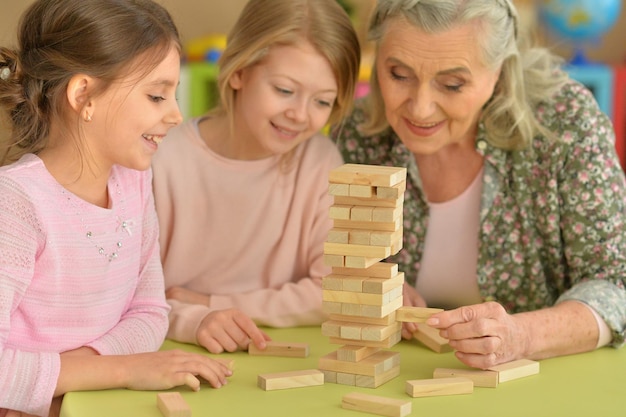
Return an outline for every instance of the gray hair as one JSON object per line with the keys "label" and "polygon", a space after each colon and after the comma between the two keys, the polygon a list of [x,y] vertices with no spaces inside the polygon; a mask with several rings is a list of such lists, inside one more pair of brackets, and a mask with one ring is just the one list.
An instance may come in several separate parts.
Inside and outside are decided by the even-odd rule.
{"label": "gray hair", "polygon": [[[541,125],[534,115],[533,109],[539,102],[548,101],[567,79],[567,75],[558,69],[563,61],[544,48],[531,48],[527,46],[527,39],[520,33],[517,11],[510,0],[378,0],[369,26],[369,37],[378,46],[390,21],[400,18],[429,33],[438,33],[447,31],[458,25],[473,22],[478,23],[479,31],[477,41],[483,53],[482,59],[484,64],[491,68],[502,68],[492,97],[483,109],[482,121],[487,131],[487,140],[494,146],[505,149],[519,149],[528,146],[535,135],[539,133],[553,139],[557,137]],[[371,91],[366,103],[369,119],[361,128],[366,134],[380,133],[389,127],[385,117],[384,106],[376,72],[374,70],[370,81]]]}

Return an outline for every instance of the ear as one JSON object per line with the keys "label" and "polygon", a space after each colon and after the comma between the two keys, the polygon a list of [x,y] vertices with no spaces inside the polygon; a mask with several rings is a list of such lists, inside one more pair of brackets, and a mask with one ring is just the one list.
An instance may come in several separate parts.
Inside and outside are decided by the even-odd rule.
{"label": "ear", "polygon": [[95,81],[93,78],[84,74],[77,74],[70,79],[66,91],[67,98],[71,108],[78,114],[91,105],[90,96],[90,92],[93,88]]}
{"label": "ear", "polygon": [[241,69],[233,73],[229,79],[229,83],[230,87],[234,90],[238,90],[242,88],[243,82],[243,69]]}

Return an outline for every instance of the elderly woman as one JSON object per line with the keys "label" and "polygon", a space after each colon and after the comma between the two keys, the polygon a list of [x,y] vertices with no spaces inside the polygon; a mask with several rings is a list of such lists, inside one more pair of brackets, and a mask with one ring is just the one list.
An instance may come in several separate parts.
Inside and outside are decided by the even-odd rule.
{"label": "elderly woman", "polygon": [[[614,135],[609,118],[599,110],[591,92],[558,69],[561,62],[544,49],[523,47],[519,36],[516,10],[509,0],[379,0],[370,25],[370,35],[377,48],[370,95],[357,106],[349,119],[332,131],[346,162],[400,166],[409,168],[404,206],[404,249],[393,259],[406,274],[404,304],[446,308],[427,322],[441,331],[463,363],[480,369],[520,358],[539,359],[587,351],[610,344],[617,347],[624,343],[626,320],[626,184],[613,145]],[[402,334],[408,338],[416,328],[406,324]]]}

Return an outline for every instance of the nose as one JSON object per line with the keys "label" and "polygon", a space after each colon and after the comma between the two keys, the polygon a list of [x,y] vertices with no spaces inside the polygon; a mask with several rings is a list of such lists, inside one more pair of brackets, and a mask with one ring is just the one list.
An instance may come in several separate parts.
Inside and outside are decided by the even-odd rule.
{"label": "nose", "polygon": [[421,84],[415,86],[412,90],[409,101],[410,113],[417,119],[425,119],[433,115],[436,109],[436,104],[434,94],[431,87],[427,84]]}
{"label": "nose", "polygon": [[308,101],[304,98],[298,98],[291,102],[289,107],[286,111],[286,116],[291,119],[297,122],[306,122],[308,115]]}
{"label": "nose", "polygon": [[174,102],[174,106],[173,107],[166,115],[164,119],[164,122],[173,126],[179,125],[183,120],[183,117],[177,102]]}

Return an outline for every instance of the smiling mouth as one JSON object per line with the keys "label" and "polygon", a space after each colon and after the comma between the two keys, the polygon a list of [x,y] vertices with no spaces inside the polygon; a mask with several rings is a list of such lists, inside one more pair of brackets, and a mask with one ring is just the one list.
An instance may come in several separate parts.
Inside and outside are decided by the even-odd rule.
{"label": "smiling mouth", "polygon": [[440,124],[442,122],[430,123],[416,123],[409,120],[409,123],[413,126],[417,127],[418,128],[427,129],[432,128]]}
{"label": "smiling mouth", "polygon": [[143,138],[158,145],[163,141],[164,137],[165,136],[157,135],[149,135],[145,134],[141,136],[143,137]]}
{"label": "smiling mouth", "polygon": [[297,136],[299,132],[298,131],[286,129],[279,126],[273,123],[271,123],[273,127],[281,133],[286,135],[293,136]]}

